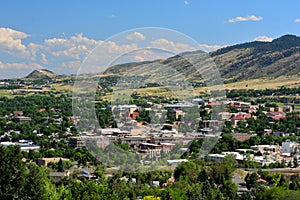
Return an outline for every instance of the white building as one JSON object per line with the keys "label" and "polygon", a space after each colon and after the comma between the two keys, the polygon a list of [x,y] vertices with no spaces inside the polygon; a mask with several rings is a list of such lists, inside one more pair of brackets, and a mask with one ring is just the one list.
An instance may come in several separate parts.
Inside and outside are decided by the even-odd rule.
{"label": "white building", "polygon": [[287,154],[287,153],[289,154],[293,154],[297,152],[298,149],[299,151],[300,147],[300,144],[296,142],[288,141],[284,142],[282,142],[282,153]]}
{"label": "white building", "polygon": [[186,159],[180,159],[176,160],[167,160],[168,167],[169,166],[177,166],[181,163],[184,162],[188,162],[188,160]]}

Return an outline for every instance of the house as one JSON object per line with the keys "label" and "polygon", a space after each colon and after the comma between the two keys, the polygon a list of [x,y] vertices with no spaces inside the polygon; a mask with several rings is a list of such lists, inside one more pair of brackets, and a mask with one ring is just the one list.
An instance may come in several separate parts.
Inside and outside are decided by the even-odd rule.
{"label": "house", "polygon": [[286,118],[286,116],[284,112],[269,112],[268,111],[267,116],[273,119],[274,120],[279,120],[283,118]]}
{"label": "house", "polygon": [[70,171],[66,171],[64,172],[51,172],[50,171],[49,176],[55,180],[59,181],[60,180],[65,177],[71,176],[70,175]]}
{"label": "house", "polygon": [[234,115],[231,119],[233,123],[234,128],[236,125],[237,127],[237,123],[240,121],[247,121],[245,120],[252,117],[252,115],[248,113],[238,113]]}
{"label": "house", "polygon": [[31,118],[30,117],[18,116],[14,118],[14,121],[17,123],[27,122],[31,121]]}
{"label": "house", "polygon": [[13,115],[16,117],[21,116],[23,116],[24,112],[23,114],[23,111],[13,111]]}
{"label": "house", "polygon": [[249,139],[252,135],[251,134],[243,133],[236,133],[232,134],[234,136],[232,137],[239,141],[242,142]]}
{"label": "house", "polygon": [[173,109],[171,113],[175,118],[177,120],[184,115],[184,112],[182,110],[178,109]]}
{"label": "house", "polygon": [[218,113],[218,115],[220,119],[221,120],[225,121],[230,119],[232,115],[232,113],[228,112],[224,112],[226,111]]}
{"label": "house", "polygon": [[69,159],[58,157],[54,157],[56,158],[39,158],[38,161],[38,165],[41,166],[47,166],[50,162],[57,163],[61,160],[65,161],[69,161]]}

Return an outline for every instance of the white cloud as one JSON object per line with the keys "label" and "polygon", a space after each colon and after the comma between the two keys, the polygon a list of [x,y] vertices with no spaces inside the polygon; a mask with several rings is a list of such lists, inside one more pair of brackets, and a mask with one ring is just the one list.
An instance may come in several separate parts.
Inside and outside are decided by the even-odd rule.
{"label": "white cloud", "polygon": [[189,4],[188,0],[184,0],[184,4],[187,5]]}
{"label": "white cloud", "polygon": [[255,38],[254,37],[254,41],[270,42],[272,42],[273,39],[271,37],[265,36],[259,36]]}
{"label": "white cloud", "polygon": [[142,33],[138,32],[134,32],[134,33],[127,35],[126,38],[128,40],[145,40],[146,38]]}
{"label": "white cloud", "polygon": [[296,23],[300,23],[300,18],[298,19],[295,20]]}
{"label": "white cloud", "polygon": [[45,44],[50,45],[55,45],[59,44],[60,45],[68,43],[67,42],[67,40],[62,38],[50,38],[52,39],[47,39],[45,40]]}
{"label": "white cloud", "polygon": [[176,43],[172,41],[170,41],[164,38],[160,38],[162,39],[155,40],[151,42],[152,47],[157,48],[163,50],[171,51],[176,54],[181,53],[187,51],[191,51],[196,50],[195,48],[187,44],[180,43]]}
{"label": "white cloud", "polygon": [[0,61],[0,71],[1,69],[0,77],[1,79],[6,78],[12,78],[23,77],[27,75],[30,72],[36,69],[42,69],[44,68],[40,65],[36,63],[4,63]]}
{"label": "white cloud", "polygon": [[43,53],[41,53],[41,62],[44,64],[48,64],[48,60],[46,59],[46,55]]}
{"label": "white cloud", "polygon": [[29,52],[30,52],[31,56],[31,60],[35,60],[36,58],[37,52],[38,52],[45,47],[41,46],[43,45],[33,43],[29,43],[27,47]]}
{"label": "white cloud", "polygon": [[24,39],[28,37],[29,35],[23,32],[18,31],[8,28],[0,28],[0,51],[8,53],[12,55],[18,54],[21,55],[21,53],[23,57],[29,55],[27,51],[26,53],[26,47],[23,43],[22,45],[22,39]]}
{"label": "white cloud", "polygon": [[244,21],[261,21],[263,18],[259,16],[252,15],[244,17],[240,16],[233,18],[229,19],[228,22],[230,23],[234,23]]}
{"label": "white cloud", "polygon": [[[21,40],[27,38],[28,34],[15,30],[4,28],[0,28],[0,61],[0,77],[11,77],[24,76],[34,69],[38,69],[46,67],[55,72],[61,74],[76,74],[78,69],[80,73],[99,72],[104,70],[105,66],[119,64],[127,62],[151,60],[166,58],[184,52],[198,50],[192,45],[168,40],[163,38],[151,40],[139,32],[134,32],[126,36],[122,44],[114,41],[104,41],[91,39],[79,34],[66,38],[49,38],[38,44],[32,42],[26,45]],[[223,46],[201,44],[199,48],[208,51],[213,51]],[[139,49],[144,42],[148,44],[149,49]],[[80,69],[81,63],[85,60],[85,67]],[[8,59],[6,54],[1,55],[1,51],[10,54]],[[86,61],[85,58],[90,54],[89,58]],[[13,60],[14,63],[8,63]],[[92,54],[89,53],[93,50]],[[143,43],[139,43],[141,40]]]}
{"label": "white cloud", "polygon": [[215,45],[201,44],[200,43],[200,48],[205,51],[207,52],[211,52],[219,49],[224,47],[226,46]]}
{"label": "white cloud", "polygon": [[55,57],[64,57],[78,60],[80,59],[84,59],[84,57],[88,55],[88,53],[98,45],[103,43],[103,41],[98,41],[84,37],[81,33],[76,35],[69,38],[53,38],[45,40],[42,50],[43,50]]}

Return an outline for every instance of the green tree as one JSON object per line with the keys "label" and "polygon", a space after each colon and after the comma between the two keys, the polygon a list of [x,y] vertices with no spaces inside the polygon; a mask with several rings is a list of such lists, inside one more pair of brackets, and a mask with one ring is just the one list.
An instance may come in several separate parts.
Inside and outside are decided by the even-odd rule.
{"label": "green tree", "polygon": [[60,159],[57,165],[57,168],[58,172],[64,172],[65,170],[64,164],[62,160],[63,159]]}
{"label": "green tree", "polygon": [[257,183],[255,182],[258,180],[258,176],[257,173],[253,172],[254,173],[248,173],[245,178],[246,184],[247,184],[247,188],[249,189],[253,187],[256,187]]}

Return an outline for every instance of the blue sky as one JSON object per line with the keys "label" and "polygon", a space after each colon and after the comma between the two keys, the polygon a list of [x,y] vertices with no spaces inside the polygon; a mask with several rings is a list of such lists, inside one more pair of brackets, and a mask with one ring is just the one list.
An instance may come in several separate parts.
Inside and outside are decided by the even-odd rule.
{"label": "blue sky", "polygon": [[[173,29],[187,35],[196,40],[199,44],[206,45],[208,51],[227,45],[235,44],[258,39],[268,41],[288,33],[300,35],[300,0],[280,1],[265,1],[253,0],[249,1],[227,0],[211,1],[193,0],[186,1],[182,0],[153,0],[149,1],[141,0],[91,1],[68,0],[62,1],[55,0],[41,1],[35,0],[22,1],[22,0],[1,1],[0,14],[0,68],[2,72],[0,78],[22,76],[35,68],[48,68],[60,73],[76,73],[76,69],[88,51],[95,47],[98,41],[102,41],[115,34],[129,29],[143,27],[159,27]],[[61,46],[60,51],[66,51],[80,44],[87,48],[84,54],[76,57],[76,52],[70,57],[68,52],[64,52],[65,56],[55,57],[57,49],[44,41],[53,39],[62,39],[66,41],[59,41]],[[77,66],[69,67],[70,62]],[[82,45],[87,41],[90,45]],[[88,40],[95,41],[90,44]]]}

